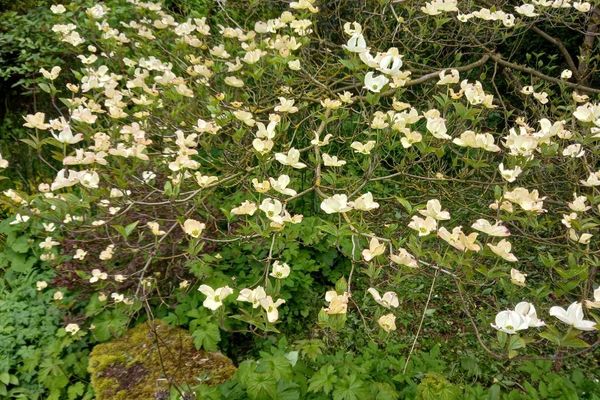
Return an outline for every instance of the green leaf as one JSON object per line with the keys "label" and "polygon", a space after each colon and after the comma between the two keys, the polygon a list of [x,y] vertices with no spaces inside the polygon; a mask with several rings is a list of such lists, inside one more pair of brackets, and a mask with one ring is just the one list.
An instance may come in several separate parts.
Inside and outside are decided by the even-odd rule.
{"label": "green leaf", "polygon": [[345,278],[343,277],[342,277],[336,282],[335,287],[335,289],[338,294],[341,294],[347,291],[347,282]]}
{"label": "green leaf", "polygon": [[588,343],[581,339],[576,337],[568,337],[564,339],[563,339],[561,343],[562,347],[581,348],[586,348],[591,346]]}
{"label": "green leaf", "polygon": [[276,398],[277,388],[277,381],[272,377],[266,374],[255,374],[257,373],[249,375],[247,385],[247,391],[250,398],[258,400],[267,399],[271,399]]}
{"label": "green leaf", "polygon": [[29,249],[29,240],[28,236],[20,236],[10,243],[10,246],[12,250],[18,253],[26,253]]}
{"label": "green leaf", "polygon": [[309,381],[308,393],[309,392],[315,393],[319,392],[323,392],[328,395],[332,390],[337,380],[335,373],[335,369],[332,365],[328,365],[323,367],[316,373],[312,377]]}
{"label": "green leaf", "polygon": [[128,237],[133,231],[136,227],[140,221],[136,221],[124,227],[120,225],[113,225],[112,227],[119,233],[123,236],[124,239],[127,239]]}
{"label": "green leaf", "polygon": [[342,380],[333,392],[333,400],[357,400],[367,395],[367,390],[362,381],[354,374]]}
{"label": "green leaf", "polygon": [[194,340],[194,344],[198,350],[202,348],[208,351],[214,351],[218,350],[217,345],[221,338],[219,329],[217,325],[213,323],[209,323],[198,327],[192,334]]}

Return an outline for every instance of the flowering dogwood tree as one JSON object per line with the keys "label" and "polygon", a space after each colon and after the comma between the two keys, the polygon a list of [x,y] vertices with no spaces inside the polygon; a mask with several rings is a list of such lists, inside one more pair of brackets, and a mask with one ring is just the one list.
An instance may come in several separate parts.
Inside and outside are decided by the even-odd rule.
{"label": "flowering dogwood tree", "polygon": [[[98,332],[101,316],[113,309],[138,311],[157,299],[199,290],[211,315],[223,330],[276,331],[282,316],[294,315],[292,295],[285,283],[295,276],[294,248],[316,243],[302,235],[309,230],[347,262],[318,261],[316,269],[336,269],[341,278],[319,297],[315,319],[324,327],[341,329],[348,313],[359,313],[366,325],[394,333],[403,293],[395,293],[394,279],[422,274],[433,278],[423,318],[439,278],[447,278],[455,285],[464,307],[456,315],[468,318],[482,346],[496,357],[514,357],[527,345],[550,342],[556,348],[596,346],[600,293],[595,280],[599,262],[598,227],[600,220],[600,104],[595,99],[600,90],[592,87],[594,34],[585,34],[579,57],[571,56],[560,42],[537,26],[549,21],[569,27],[594,25],[600,11],[586,2],[555,0],[482,8],[472,1],[390,2],[380,20],[364,14],[340,16],[344,28],[328,37],[326,13],[335,12],[312,0],[293,1],[279,16],[246,26],[214,24],[207,18],[176,19],[153,1],[112,1],[81,10],[76,3],[53,6],[56,40],[70,47],[79,65],[70,72],[51,65],[41,71],[39,87],[53,98],[54,112],[24,115],[24,126],[32,130],[29,143],[56,174],[53,180],[40,183],[36,193],[8,189],[4,194],[15,208],[11,229],[32,229],[39,238],[39,258],[54,266],[69,288],[90,298],[84,317],[64,327],[72,336]],[[563,58],[555,63],[565,70],[516,63],[502,43],[534,33],[556,45]],[[500,286],[522,301],[506,311],[491,304],[474,308],[470,299],[485,286]],[[235,247],[245,266],[233,277],[221,253]],[[364,314],[354,299],[367,294],[378,310]],[[539,299],[552,293],[553,307],[533,302],[533,291]],[[439,60],[422,59],[421,47],[440,54]],[[497,329],[500,351],[489,348]],[[456,51],[450,58],[444,52],[445,44]],[[0,158],[0,167],[10,168],[9,161]],[[136,17],[121,18],[125,9]],[[417,343],[423,319],[413,338]]]}

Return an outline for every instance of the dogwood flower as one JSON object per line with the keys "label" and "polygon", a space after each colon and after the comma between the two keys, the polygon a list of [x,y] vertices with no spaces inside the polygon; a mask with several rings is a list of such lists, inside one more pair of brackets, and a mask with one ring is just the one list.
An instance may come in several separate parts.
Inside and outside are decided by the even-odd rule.
{"label": "dogwood flower", "polygon": [[332,99],[326,98],[322,100],[321,99],[320,103],[324,108],[332,110],[336,110],[342,106],[342,102],[341,101],[337,99]]}
{"label": "dogwood flower", "polygon": [[328,134],[322,139],[324,140],[320,140],[318,132],[315,132],[315,136],[314,139],[312,139],[310,143],[314,146],[321,147],[329,144],[331,139],[333,135],[332,134]]}
{"label": "dogwood flower", "polygon": [[108,274],[107,273],[102,271],[99,269],[93,269],[91,272],[92,276],[89,280],[90,283],[94,283],[99,281],[100,280],[105,280],[108,278]]}
{"label": "dogwood flower", "polygon": [[323,153],[322,156],[324,166],[338,167],[342,166],[346,164],[346,160],[339,160],[337,156],[331,156],[327,153]]}
{"label": "dogwood flower", "polygon": [[160,225],[156,222],[147,222],[147,225],[150,229],[152,234],[156,236],[161,236],[166,234],[166,232],[162,230],[160,230]]}
{"label": "dogwood flower", "polygon": [[436,219],[428,216],[424,219],[416,215],[411,218],[411,221],[408,225],[408,227],[418,232],[418,236],[427,236],[433,231],[437,229],[437,223]]}
{"label": "dogwood flower", "polygon": [[497,107],[493,104],[493,95],[489,94],[486,94],[480,81],[476,81],[475,83],[469,83],[468,80],[463,80],[460,85],[461,89],[470,105],[478,105],[480,104],[487,108],[493,108]]}
{"label": "dogwood flower", "polygon": [[347,307],[349,298],[349,294],[346,292],[340,295],[335,290],[331,290],[326,292],[325,296],[325,300],[329,303],[329,307],[323,309],[329,315],[341,314],[345,314],[347,311]]}
{"label": "dogwood flower", "polygon": [[518,204],[523,210],[538,213],[542,213],[546,211],[543,208],[543,201],[546,197],[539,197],[539,193],[537,189],[532,190],[531,192],[524,188],[518,187],[504,194],[504,198],[509,201],[513,203]]}
{"label": "dogwood flower", "polygon": [[539,319],[537,316],[536,310],[533,304],[528,302],[523,301],[523,302],[518,303],[515,307],[514,311],[520,314],[529,328],[534,327],[540,327],[545,326],[545,322]]}
{"label": "dogwood flower", "polygon": [[566,311],[563,307],[555,306],[551,307],[549,311],[550,315],[555,317],[566,324],[570,325],[575,328],[579,330],[586,331],[592,331],[596,329],[596,322],[589,320],[585,320],[583,311],[582,304],[578,302],[573,302]]}
{"label": "dogwood flower", "polygon": [[240,88],[244,86],[244,82],[240,78],[233,76],[228,76],[224,78],[224,83],[228,85],[236,88]]}
{"label": "dogwood flower", "polygon": [[56,241],[54,241],[52,237],[49,236],[45,238],[45,240],[38,244],[41,249],[47,250],[51,250],[54,246],[58,246],[60,243]]}
{"label": "dogwood flower", "polygon": [[369,243],[369,248],[362,251],[362,255],[365,261],[369,262],[374,258],[381,255],[385,252],[385,243],[380,243],[377,238],[373,237]]}
{"label": "dogwood flower", "polygon": [[61,14],[67,11],[63,4],[56,4],[58,5],[54,5],[50,6],[50,9],[53,14]]}
{"label": "dogwood flower", "polygon": [[253,186],[256,191],[260,193],[266,193],[271,187],[270,183],[268,180],[258,181],[258,179],[254,178],[253,177],[252,182]]}
{"label": "dogwood flower", "polygon": [[184,222],[183,227],[183,231],[187,234],[194,238],[199,238],[206,226],[205,224],[193,219],[186,219]]}
{"label": "dogwood flower", "polygon": [[379,93],[385,85],[389,83],[389,79],[385,75],[381,74],[374,77],[374,73],[371,71],[365,75],[364,82],[364,87],[370,91],[375,93]]}
{"label": "dogwood flower", "polygon": [[523,4],[515,7],[515,11],[518,13],[527,17],[534,17],[539,15],[539,14],[535,12],[535,6],[532,4]]}
{"label": "dogwood flower", "polygon": [[149,183],[154,179],[156,178],[156,174],[154,172],[150,171],[143,171],[142,174],[142,181],[145,183]]}
{"label": "dogwood flower", "polygon": [[487,246],[498,256],[510,262],[515,262],[519,260],[511,252],[512,246],[510,242],[505,239],[503,239],[495,245],[488,242]]}
{"label": "dogwood flower", "polygon": [[401,143],[404,148],[408,148],[412,147],[413,144],[418,143],[422,141],[422,136],[419,132],[413,131],[407,131],[409,132],[405,132],[405,136],[401,138]]}
{"label": "dogwood flower", "polygon": [[441,113],[436,109],[431,109],[423,114],[427,121],[426,128],[435,138],[445,140],[451,139],[451,136],[447,134],[447,128],[445,124],[445,118],[441,117]]}
{"label": "dogwood flower", "polygon": [[527,329],[528,327],[527,323],[524,318],[521,314],[515,311],[511,310],[505,310],[498,313],[495,318],[495,323],[491,325],[493,328],[511,335],[516,333],[521,330]]}
{"label": "dogwood flower", "polygon": [[354,99],[353,100],[353,95],[351,92],[345,91],[343,93],[339,93],[338,96],[341,102],[342,101],[344,103],[349,104],[353,103]]}
{"label": "dogwood flower", "polygon": [[295,100],[291,99],[287,99],[283,97],[279,97],[280,105],[276,106],[273,110],[277,112],[290,113],[294,113],[298,111],[298,108],[294,106]]}
{"label": "dogwood flower", "polygon": [[75,335],[80,329],[79,325],[75,323],[70,323],[65,326],[65,332],[72,334],[70,335]]}
{"label": "dogwood flower", "polygon": [[444,227],[440,228],[437,233],[439,237],[456,249],[464,252],[469,251],[473,251],[477,252],[480,251],[480,246],[476,242],[478,234],[474,232],[466,236],[463,231],[461,226],[458,226],[453,229],[451,233]]}
{"label": "dogwood flower", "polygon": [[256,122],[253,118],[253,116],[250,112],[242,110],[238,110],[233,112],[234,117],[239,120],[249,127],[253,127],[254,126]]}
{"label": "dogwood flower", "polygon": [[511,282],[516,285],[524,287],[526,284],[526,280],[527,274],[525,274],[514,268],[511,268],[510,274],[511,276]]}
{"label": "dogwood flower", "polygon": [[591,8],[591,3],[587,2],[588,1],[582,2],[575,1],[573,4],[573,8],[580,12],[585,13],[589,12]]}
{"label": "dogwood flower", "polygon": [[81,171],[77,174],[79,183],[83,186],[87,188],[94,189],[98,188],[99,182],[100,177],[96,171]]}
{"label": "dogwood flower", "polygon": [[285,300],[279,299],[274,302],[271,296],[267,296],[259,300],[260,304],[267,313],[267,318],[268,322],[273,323],[277,321],[279,317],[278,307],[285,303]]}
{"label": "dogwood flower", "polygon": [[[439,79],[436,85],[447,85],[454,84],[458,83],[460,78],[459,75],[459,71],[455,69],[450,69],[452,70],[443,70],[439,73]],[[451,73],[447,74],[448,71]]]}
{"label": "dogwood flower", "polygon": [[231,213],[235,215],[246,215],[253,216],[257,209],[257,205],[253,202],[247,201],[247,200],[243,202],[242,202],[240,206],[236,207],[231,210]]}
{"label": "dogwood flower", "polygon": [[345,49],[353,53],[361,53],[369,50],[366,45],[366,41],[362,33],[358,32],[359,33],[355,33],[348,39],[347,44],[342,46]]}
{"label": "dogwood flower", "polygon": [[15,215],[15,219],[11,222],[8,224],[12,225],[16,225],[18,224],[27,222],[30,218],[30,217],[26,215],[22,215],[18,213]]}
{"label": "dogwood flower", "polygon": [[287,154],[281,153],[275,153],[275,159],[279,162],[284,165],[290,166],[297,169],[301,169],[306,167],[306,164],[299,162],[300,154],[299,150],[292,148],[288,150]]}
{"label": "dogwood flower", "polygon": [[306,10],[312,13],[317,13],[319,10],[319,8],[314,6],[314,4],[315,0],[299,0],[290,3],[290,8],[300,10]]}
{"label": "dogwood flower", "polygon": [[586,180],[580,180],[580,182],[583,186],[590,187],[600,186],[600,170],[595,172],[590,173],[590,174]]}
{"label": "dogwood flower", "polygon": [[294,196],[298,193],[296,191],[290,188],[287,188],[290,182],[290,177],[284,174],[280,176],[276,179],[272,178],[269,178],[270,184],[273,189],[278,192],[285,195]]}
{"label": "dogwood flower", "polygon": [[395,322],[396,317],[391,313],[384,315],[379,318],[378,321],[379,326],[386,332],[390,333],[389,332],[397,330]]}
{"label": "dogwood flower", "polygon": [[363,144],[363,143],[356,141],[352,142],[350,146],[355,152],[363,154],[368,155],[374,147],[376,143],[376,141],[370,140]]}
{"label": "dogwood flower", "polygon": [[292,60],[287,63],[289,69],[294,71],[298,71],[302,69],[301,68],[300,60]]}
{"label": "dogwood flower", "polygon": [[582,150],[582,145],[578,143],[576,143],[566,147],[562,152],[562,155],[566,157],[578,158],[582,157],[585,153],[585,150]]}
{"label": "dogwood flower", "polygon": [[570,240],[574,241],[581,244],[588,244],[593,236],[592,234],[587,233],[583,233],[579,234],[573,229],[569,229],[568,233],[569,235]]}
{"label": "dogwood flower", "polygon": [[24,118],[26,122],[23,126],[30,128],[41,129],[39,130],[44,130],[48,129],[49,125],[44,122],[45,120],[45,113],[41,112],[38,112],[34,114],[29,114],[26,116],[22,118]]}
{"label": "dogwood flower", "polygon": [[445,210],[443,212],[440,202],[436,199],[427,200],[426,207],[427,208],[417,211],[422,215],[426,217],[430,217],[438,221],[443,220],[449,220],[450,216],[449,212]]}
{"label": "dogwood flower", "polygon": [[283,279],[289,276],[291,270],[288,264],[286,263],[282,263],[278,261],[274,261],[272,268],[272,272],[269,275],[275,278],[279,279]]}
{"label": "dogwood flower", "polygon": [[320,208],[327,214],[340,213],[347,212],[353,209],[348,203],[346,194],[336,194],[325,199],[321,202]]}
{"label": "dogwood flower", "polygon": [[573,193],[574,200],[572,202],[568,202],[567,204],[569,208],[573,211],[578,212],[583,212],[587,211],[592,208],[591,207],[586,205],[587,200],[587,196],[579,196],[578,197],[576,193]]}
{"label": "dogwood flower", "polygon": [[505,169],[503,163],[499,163],[499,170],[502,177],[502,178],[508,182],[514,182],[516,179],[523,171],[519,166],[515,166],[515,168],[513,169]]}
{"label": "dogwood flower", "polygon": [[260,205],[259,209],[264,212],[268,219],[272,219],[278,216],[282,213],[283,209],[283,205],[279,200],[270,198],[265,198]]}
{"label": "dogwood flower", "polygon": [[402,57],[398,52],[397,48],[390,48],[381,58],[377,70],[385,74],[394,76],[398,74],[403,64]]}
{"label": "dogwood flower", "polygon": [[498,221],[493,225],[489,221],[485,219],[479,219],[471,225],[472,228],[487,234],[491,236],[500,237],[505,237],[510,236],[509,230]]}
{"label": "dogwood flower", "polygon": [[571,78],[573,73],[572,72],[570,69],[566,69],[561,72],[560,78],[566,80]]}
{"label": "dogwood flower", "polygon": [[203,284],[197,289],[206,296],[206,298],[203,303],[203,306],[213,311],[217,310],[218,308],[222,306],[224,299],[233,293],[233,290],[228,286],[221,287],[216,289],[212,289],[209,285]]}
{"label": "dogwood flower", "polygon": [[73,135],[73,134],[69,125],[66,125],[59,133],[58,135],[52,133],[52,135],[55,139],[61,143],[68,144],[76,144],[84,139],[82,134]]}
{"label": "dogwood flower", "polygon": [[535,92],[534,91],[533,96],[536,100],[542,104],[544,104],[548,103],[548,93],[544,92]]}
{"label": "dogwood flower", "polygon": [[593,295],[594,299],[591,301],[589,300],[585,300],[585,304],[587,308],[600,308],[600,287],[599,287],[594,290]]}
{"label": "dogwood flower", "polygon": [[44,68],[42,68],[38,71],[43,75],[43,77],[49,80],[55,80],[59,75],[61,71],[61,67],[59,66],[55,66],[49,71],[48,71]]}
{"label": "dogwood flower", "polygon": [[359,197],[355,200],[348,203],[348,205],[354,209],[364,211],[370,211],[379,208],[379,203],[374,201],[372,193],[368,192]]}
{"label": "dogwood flower", "polygon": [[111,244],[105,248],[105,249],[100,252],[99,257],[100,260],[104,261],[112,259],[115,246]]}
{"label": "dogwood flower", "polygon": [[249,302],[251,303],[253,308],[258,308],[260,305],[260,300],[267,296],[265,290],[262,286],[259,286],[254,289],[250,289],[246,288],[241,290],[236,300],[238,301]]}
{"label": "dogwood flower", "polygon": [[494,138],[491,134],[487,133],[477,134],[472,131],[468,130],[463,132],[459,138],[452,139],[454,143],[462,147],[480,148],[481,149],[492,152],[498,152],[502,149],[494,144]]}
{"label": "dogwood flower", "polygon": [[391,291],[385,292],[382,297],[376,289],[372,287],[368,289],[368,293],[370,293],[375,301],[382,306],[386,308],[396,308],[399,306],[399,302],[398,297],[396,293]]}
{"label": "dogwood flower", "polygon": [[411,254],[404,248],[398,248],[398,254],[391,254],[390,257],[391,261],[397,264],[406,266],[412,268],[418,268],[418,263],[415,257]]}
{"label": "dogwood flower", "polygon": [[270,121],[268,125],[265,126],[265,124],[261,122],[256,122],[256,126],[258,129],[256,133],[256,137],[260,139],[265,139],[270,140],[274,138],[276,133],[275,132],[276,127],[278,123],[277,121]]}

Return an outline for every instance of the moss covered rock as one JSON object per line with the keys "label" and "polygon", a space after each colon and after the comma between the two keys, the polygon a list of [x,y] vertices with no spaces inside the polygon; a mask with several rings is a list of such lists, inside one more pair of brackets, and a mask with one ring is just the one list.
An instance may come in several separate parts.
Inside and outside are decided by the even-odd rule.
{"label": "moss covered rock", "polygon": [[95,346],[90,356],[88,368],[97,400],[145,400],[162,398],[172,384],[182,387],[202,383],[213,385],[222,383],[230,378],[236,369],[231,360],[222,354],[200,351],[195,349],[191,335],[185,330],[170,326],[163,322],[157,321],[143,323],[129,330],[121,338]]}

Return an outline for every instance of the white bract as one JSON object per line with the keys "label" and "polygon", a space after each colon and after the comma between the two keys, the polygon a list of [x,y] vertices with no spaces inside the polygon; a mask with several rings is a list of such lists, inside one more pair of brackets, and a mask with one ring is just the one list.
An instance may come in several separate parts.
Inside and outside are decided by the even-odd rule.
{"label": "white bract", "polygon": [[223,301],[230,295],[234,292],[229,286],[226,286],[214,289],[207,285],[203,284],[197,289],[206,296],[206,298],[203,303],[203,306],[213,311],[217,310],[217,309],[223,305]]}
{"label": "white bract", "polygon": [[555,317],[564,323],[569,325],[576,329],[584,331],[591,331],[596,330],[596,323],[593,321],[584,319],[584,316],[582,304],[578,302],[574,302],[566,310],[562,307],[556,306],[551,307],[549,312],[551,316]]}

